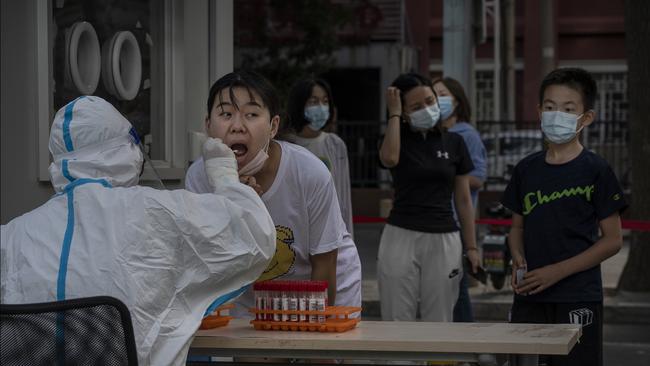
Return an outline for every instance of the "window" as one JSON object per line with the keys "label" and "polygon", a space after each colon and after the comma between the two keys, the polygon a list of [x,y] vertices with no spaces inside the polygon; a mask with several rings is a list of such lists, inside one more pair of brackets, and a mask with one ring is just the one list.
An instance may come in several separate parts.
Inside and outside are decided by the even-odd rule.
{"label": "window", "polygon": [[53,111],[57,110],[80,95],[95,95],[105,99],[116,107],[133,125],[145,144],[146,150],[152,160],[166,160],[164,113],[164,26],[165,1],[151,0],[68,0],[64,2],[56,2],[52,10],[54,22],[50,36],[53,41]]}
{"label": "window", "polygon": [[[181,182],[191,154],[188,150],[188,131],[201,131],[205,114],[205,102],[210,84],[218,77],[232,70],[232,0],[217,1],[149,0],[66,0],[66,1],[36,1],[35,25],[36,29],[38,96],[39,180],[49,181],[48,166],[50,161],[47,146],[51,121],[56,110],[79,95],[92,94],[105,98],[126,116],[144,139],[146,150],[163,179]],[[102,56],[117,33],[127,31],[131,36],[121,36],[122,54],[103,59],[113,61],[112,71],[124,79],[120,90],[105,84],[106,70]],[[74,41],[77,53],[66,58],[66,42],[70,51],[72,28],[79,22],[89,23],[96,36],[95,42],[87,24],[83,26],[85,31],[76,30],[78,36]],[[72,76],[71,61],[76,61],[76,76]],[[140,78],[135,66],[140,59]],[[134,44],[140,50],[139,59]]]}
{"label": "window", "polygon": [[475,72],[476,93],[475,91],[476,99],[476,109],[475,120],[479,121],[490,120],[494,120],[494,86],[493,71],[483,70]]}
{"label": "window", "polygon": [[593,72],[593,76],[597,83],[598,93],[595,105],[595,110],[597,114],[597,120],[604,121],[627,121],[628,108],[627,93],[627,72]]}

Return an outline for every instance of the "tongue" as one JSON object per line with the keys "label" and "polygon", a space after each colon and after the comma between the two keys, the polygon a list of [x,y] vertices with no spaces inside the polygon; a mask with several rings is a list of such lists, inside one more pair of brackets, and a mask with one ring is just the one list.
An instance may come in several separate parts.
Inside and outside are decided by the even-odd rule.
{"label": "tongue", "polygon": [[236,156],[240,156],[244,155],[247,151],[247,147],[243,144],[235,144],[231,146],[231,148]]}

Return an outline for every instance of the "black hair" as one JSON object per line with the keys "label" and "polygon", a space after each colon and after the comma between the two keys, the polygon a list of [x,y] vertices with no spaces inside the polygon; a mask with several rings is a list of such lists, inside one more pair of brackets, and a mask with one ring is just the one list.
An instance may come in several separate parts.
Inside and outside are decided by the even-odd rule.
{"label": "black hair", "polygon": [[579,68],[560,68],[552,71],[543,79],[539,91],[539,104],[542,105],[546,88],[552,85],[563,85],[568,87],[577,91],[582,95],[585,111],[591,110],[594,108],[597,91],[597,85],[591,74],[583,69]]}
{"label": "black hair", "polygon": [[269,81],[261,75],[252,71],[242,70],[229,73],[217,80],[212,86],[210,90],[207,102],[207,111],[209,116],[217,97],[221,98],[221,91],[225,89],[229,89],[229,96],[235,108],[238,108],[237,102],[234,95],[233,88],[238,87],[244,88],[248,91],[250,99],[255,101],[253,92],[256,92],[261,98],[264,107],[268,108],[271,118],[280,114],[280,104],[277,91]]}
{"label": "black hair", "polygon": [[[400,90],[400,96],[402,107],[402,115],[401,120],[404,121],[405,111],[405,104],[404,99],[406,94],[413,89],[422,86],[429,87],[436,98],[436,104],[438,97],[434,89],[431,79],[416,73],[405,73],[400,75],[392,82],[391,86],[395,87]],[[446,129],[441,122],[441,116],[440,119],[433,129],[436,133],[440,133],[442,137],[441,143],[442,141],[443,150],[446,149],[446,136],[445,138]],[[403,123],[400,123],[400,128],[404,131],[408,130],[407,124]]]}
{"label": "black hair", "polygon": [[[391,86],[395,87],[400,90],[400,96],[402,107],[402,120],[406,114],[404,110],[405,108],[405,103],[404,99],[406,94],[414,88],[422,86],[429,87],[433,93],[436,99],[436,104],[438,98],[437,94],[433,88],[433,85],[430,79],[416,73],[405,73],[400,75],[392,82]],[[442,131],[442,123],[436,124],[436,129]],[[389,117],[387,110],[387,118]]]}
{"label": "black hair", "polygon": [[[413,89],[420,86],[425,86],[430,88],[437,100],[437,94],[436,94],[430,79],[426,78],[419,74],[415,73],[406,73],[400,75],[392,82],[391,86],[395,87],[400,90],[400,97],[403,108],[404,106],[404,98],[407,93]],[[404,114],[404,107],[401,112]]]}
{"label": "black hair", "polygon": [[454,112],[459,122],[470,122],[471,118],[471,107],[463,87],[458,80],[448,77],[444,78],[440,78],[433,80],[432,85],[434,85],[439,82],[443,84],[455,98],[457,105]]}
{"label": "black hair", "polygon": [[292,86],[289,94],[287,110],[288,125],[295,133],[299,133],[309,123],[304,116],[305,104],[312,95],[313,87],[318,85],[324,89],[327,95],[329,102],[329,117],[326,123],[329,123],[332,119],[334,115],[334,105],[333,98],[330,86],[325,80],[318,78],[307,78],[299,81]]}

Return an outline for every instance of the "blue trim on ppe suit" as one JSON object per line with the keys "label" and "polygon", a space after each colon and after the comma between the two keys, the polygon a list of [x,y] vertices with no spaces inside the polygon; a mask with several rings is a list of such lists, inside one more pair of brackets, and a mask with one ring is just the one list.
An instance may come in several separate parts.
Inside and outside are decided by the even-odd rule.
{"label": "blue trim on ppe suit", "polygon": [[72,120],[73,109],[76,102],[85,97],[81,96],[68,104],[65,108],[64,117],[64,121],[62,127],[63,137],[67,151],[69,152],[74,150],[74,149],[70,132],[70,124]]}

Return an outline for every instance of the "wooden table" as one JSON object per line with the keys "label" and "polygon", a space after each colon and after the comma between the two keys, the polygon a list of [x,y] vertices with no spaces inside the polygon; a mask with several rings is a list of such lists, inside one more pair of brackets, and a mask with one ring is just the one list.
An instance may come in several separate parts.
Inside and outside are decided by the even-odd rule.
{"label": "wooden table", "polygon": [[355,329],[341,333],[297,332],[289,331],[255,331],[247,320],[235,319],[226,327],[197,332],[190,348],[190,355],[297,358],[387,360],[428,360],[435,361],[450,360],[466,362],[484,362],[485,358],[495,354],[510,354],[511,365],[537,365],[538,354],[567,355],[581,336],[580,326],[571,324],[520,324],[498,323],[444,323],[361,321]]}

